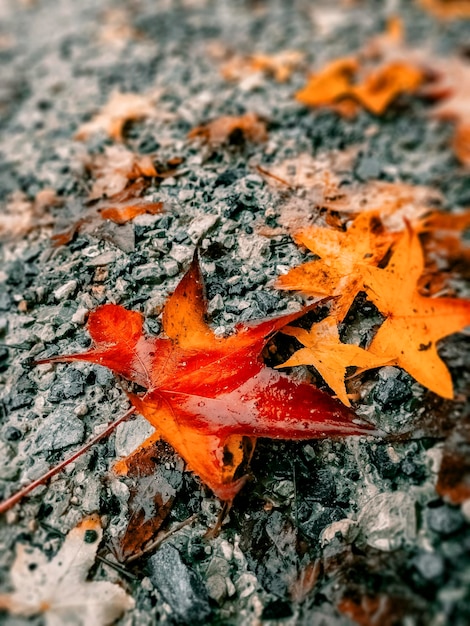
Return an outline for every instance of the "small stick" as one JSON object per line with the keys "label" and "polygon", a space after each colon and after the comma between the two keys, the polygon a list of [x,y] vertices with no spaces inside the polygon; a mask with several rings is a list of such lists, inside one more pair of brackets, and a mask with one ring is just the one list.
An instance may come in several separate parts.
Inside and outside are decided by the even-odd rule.
{"label": "small stick", "polygon": [[285,180],[278,176],[270,172],[264,168],[259,165],[255,165],[255,169],[262,174],[269,177],[286,186],[292,189],[293,188],[291,184]]}
{"label": "small stick", "polygon": [[37,487],[42,484],[55,475],[59,473],[68,465],[78,458],[97,442],[111,433],[118,425],[124,421],[135,412],[135,408],[133,407],[123,415],[113,422],[108,425],[106,429],[94,437],[77,451],[68,458],[61,462],[37,479],[28,485],[24,487],[4,501],[0,503],[0,514],[5,512],[11,508],[25,496]]}
{"label": "small stick", "polygon": [[153,541],[147,544],[143,549],[132,555],[127,558],[124,562],[126,564],[130,563],[139,559],[146,554],[159,548],[162,543],[171,536],[180,530],[184,527],[190,524],[198,518],[198,514],[193,514],[192,516],[176,525],[171,529],[158,537]]}

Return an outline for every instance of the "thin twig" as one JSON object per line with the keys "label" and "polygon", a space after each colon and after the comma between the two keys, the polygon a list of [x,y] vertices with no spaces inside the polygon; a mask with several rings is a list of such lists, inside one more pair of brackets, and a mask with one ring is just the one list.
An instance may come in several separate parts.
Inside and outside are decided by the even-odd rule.
{"label": "thin twig", "polygon": [[68,465],[78,458],[97,442],[108,435],[121,423],[126,420],[129,416],[135,412],[135,408],[133,407],[123,415],[113,422],[108,425],[106,429],[94,437],[77,451],[56,466],[28,485],[24,487],[4,501],[0,503],[0,514],[5,512],[11,508],[25,496],[52,477],[59,473]]}
{"label": "thin twig", "polygon": [[126,564],[133,562],[139,559],[146,554],[155,550],[165,541],[171,536],[186,526],[190,524],[200,516],[197,514],[193,514],[192,516],[176,525],[171,529],[165,533],[160,535],[153,541],[149,543],[141,550],[127,558],[125,561]]}

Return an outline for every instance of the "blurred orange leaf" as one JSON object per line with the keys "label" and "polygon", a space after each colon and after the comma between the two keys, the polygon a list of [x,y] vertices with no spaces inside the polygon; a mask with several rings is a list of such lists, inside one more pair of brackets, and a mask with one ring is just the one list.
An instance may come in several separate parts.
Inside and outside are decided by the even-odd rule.
{"label": "blurred orange leaf", "polygon": [[284,82],[288,80],[293,72],[303,63],[305,55],[299,51],[287,50],[272,55],[264,54],[256,54],[245,56],[236,56],[224,63],[221,69],[222,76],[227,80],[241,80],[251,73],[261,72],[269,76],[273,76],[276,81],[280,82]]}

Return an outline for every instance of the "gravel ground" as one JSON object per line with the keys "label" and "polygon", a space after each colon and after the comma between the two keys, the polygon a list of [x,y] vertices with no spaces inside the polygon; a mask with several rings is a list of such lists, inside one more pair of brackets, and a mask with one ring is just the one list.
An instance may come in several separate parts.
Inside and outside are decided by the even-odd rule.
{"label": "gravel ground", "polygon": [[[330,110],[312,111],[295,102],[292,94],[305,84],[306,69],[355,52],[373,36],[384,31],[387,18],[397,13],[405,20],[409,43],[443,56],[459,53],[468,45],[468,22],[439,22],[412,2],[322,3],[302,1],[135,0],[130,2],[51,0],[0,1],[0,55],[3,67],[0,89],[0,188],[2,204],[31,202],[42,190],[52,188],[67,204],[54,210],[59,217],[73,215],[75,201],[86,198],[92,185],[87,162],[115,143],[103,132],[83,142],[73,138],[79,127],[105,105],[113,91],[151,94],[156,114],[125,126],[125,147],[157,158],[160,163],[182,158],[176,174],[148,187],[145,197],[166,204],[164,214],[140,216],[122,227],[105,222],[93,231],[79,233],[70,244],[53,247],[47,215],[27,233],[4,241],[0,254],[0,383],[2,387],[0,445],[0,494],[6,497],[68,455],[129,407],[125,392],[109,370],[86,364],[28,367],[31,358],[81,351],[89,342],[85,327],[87,312],[109,301],[145,313],[148,333],[158,333],[162,306],[180,279],[199,241],[212,325],[223,335],[237,322],[293,311],[303,302],[302,296],[273,289],[274,278],[307,258],[285,232],[269,238],[259,233],[262,227],[275,228],[286,193],[256,170],[306,154],[329,163],[335,154],[350,155],[341,175],[345,185],[377,180],[428,186],[442,193],[442,206],[454,210],[470,205],[469,179],[448,149],[453,126],[430,118],[426,102],[406,96],[381,119],[364,112],[346,121]],[[457,401],[444,401],[426,391],[401,369],[389,367],[367,373],[356,410],[392,433],[411,429],[411,439],[400,441],[359,438],[305,442],[259,441],[251,466],[253,477],[236,500],[219,536],[205,541],[204,533],[216,520],[221,505],[166,445],[152,475],[168,496],[164,530],[198,513],[198,520],[176,532],[156,551],[124,565],[124,574],[101,562],[93,571],[94,578],[119,581],[135,597],[136,607],[121,618],[118,624],[305,624],[343,626],[350,624],[464,625],[470,622],[470,506],[450,506],[434,491],[445,435],[468,414],[465,337],[457,334],[443,342],[441,352],[454,376]],[[129,521],[132,486],[109,471],[115,459],[128,454],[153,431],[140,417],[128,422],[3,516],[0,525],[0,581],[7,591],[15,543],[25,542],[54,555],[64,535],[88,513],[99,512],[106,532],[101,553],[113,560],[112,543]],[[306,61],[284,83],[257,73],[229,82],[219,72],[226,49],[242,54],[302,51]],[[222,115],[237,115],[253,111],[267,122],[269,138],[265,143],[247,143],[232,135],[230,144],[212,149],[186,138],[193,127]],[[346,322],[363,334],[377,321],[377,313],[357,323],[354,309]],[[3,624],[41,623],[41,617],[24,620],[2,615]],[[468,285],[455,277],[454,291],[468,297]]]}

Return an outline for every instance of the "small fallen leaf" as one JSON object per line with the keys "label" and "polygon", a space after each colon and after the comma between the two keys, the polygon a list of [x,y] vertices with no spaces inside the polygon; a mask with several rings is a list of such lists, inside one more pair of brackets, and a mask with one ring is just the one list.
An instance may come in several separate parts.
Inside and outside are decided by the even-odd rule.
{"label": "small fallen leaf", "polygon": [[390,359],[395,364],[403,368],[425,387],[446,398],[453,398],[453,388],[450,373],[437,351],[437,342],[442,338],[461,330],[470,324],[470,300],[443,298],[428,298],[418,294],[417,283],[424,270],[423,254],[419,238],[412,228],[408,227],[398,242],[386,268],[365,267],[362,275],[364,279],[364,288],[369,298],[386,318],[369,346],[370,352]]}
{"label": "small fallen leaf", "polygon": [[436,75],[436,79],[425,86],[422,91],[425,96],[438,100],[431,110],[431,115],[438,119],[454,121],[455,129],[452,144],[453,149],[458,159],[466,166],[470,166],[470,63],[457,58],[444,59],[432,60],[428,63],[431,71]]}
{"label": "small fallen leaf", "polygon": [[358,60],[352,57],[348,57],[330,62],[326,67],[319,72],[311,75],[306,86],[295,94],[296,100],[307,106],[318,107],[327,106],[333,104],[342,99],[348,97],[355,76],[359,68]]}
{"label": "small fallen leaf", "polygon": [[294,236],[296,243],[303,245],[321,258],[314,260],[292,269],[286,274],[277,278],[276,286],[281,289],[296,290],[315,296],[335,296],[335,303],[331,315],[339,322],[343,320],[359,291],[364,290],[362,277],[364,268],[370,265],[377,265],[387,252],[394,239],[394,235],[385,230],[380,220],[371,211],[358,215],[345,232],[315,226],[311,226],[299,232]]}
{"label": "small fallen leaf", "polygon": [[139,155],[132,152],[121,145],[105,146],[104,153],[90,157],[86,164],[87,169],[95,179],[89,197],[90,200],[113,196],[121,192],[132,182],[140,178],[152,178],[157,177],[158,173],[153,160],[150,155]]}
{"label": "small fallen leaf", "polygon": [[[108,199],[86,205],[82,201],[77,200],[66,205],[65,214],[63,212],[56,221],[55,232],[52,236],[53,245],[65,245],[71,241],[77,233],[86,233],[101,238],[103,234],[100,227],[105,219],[122,226],[139,215],[146,214],[160,214],[164,209],[163,202],[156,202],[138,197],[145,189],[146,184],[142,184],[138,181],[123,191]],[[119,241],[114,241],[119,248]]]}
{"label": "small fallen leaf", "polygon": [[[115,467],[118,473],[125,474],[126,483],[130,491],[128,524],[123,533],[113,541],[113,551],[120,562],[126,561],[130,557],[140,553],[148,542],[153,539],[165,521],[170,511],[175,498],[182,484],[182,476],[183,464],[163,441],[159,441],[157,436],[156,441],[126,459],[124,463],[118,462]],[[169,464],[173,468],[167,472],[165,468]]]}
{"label": "small fallen leaf", "polygon": [[42,612],[47,626],[62,626],[66,623],[87,626],[105,626],[113,623],[126,611],[134,608],[134,601],[119,585],[105,581],[87,581],[88,573],[95,561],[97,550],[102,537],[101,525],[98,516],[92,516],[85,519],[75,528],[70,531],[57,555],[49,562],[41,550],[18,544],[17,555],[10,573],[14,591],[0,596],[0,608],[6,610],[15,615],[30,617]]}
{"label": "small fallen leaf", "polygon": [[227,80],[241,80],[251,73],[261,72],[269,76],[273,76],[276,81],[280,82],[284,82],[288,80],[293,72],[303,64],[305,55],[299,51],[287,50],[272,55],[264,54],[256,54],[245,56],[236,56],[224,63],[221,69],[222,76]]}
{"label": "small fallen leaf", "polygon": [[439,19],[446,20],[461,19],[470,18],[470,3],[466,0],[418,0],[419,4]]}
{"label": "small fallen leaf", "polygon": [[295,381],[287,376],[265,366],[260,357],[261,351],[275,332],[301,315],[303,311],[259,322],[249,326],[239,326],[235,334],[226,338],[217,337],[205,321],[206,305],[199,265],[196,256],[189,269],[166,304],[162,316],[163,329],[168,338],[144,337],[142,315],[111,304],[100,307],[89,316],[88,330],[93,340],[93,348],[85,353],[49,358],[37,363],[82,360],[104,365],[148,390],[144,396],[129,395],[131,402],[156,430],[186,461],[189,467],[223,500],[232,500],[247,478],[236,473],[244,458],[245,446],[252,448],[256,437],[299,439],[369,433],[373,432],[370,426],[357,421],[355,415],[340,403],[311,385]]}
{"label": "small fallen leaf", "polygon": [[140,120],[147,117],[151,117],[155,115],[155,106],[152,97],[134,93],[129,93],[113,92],[110,97],[106,105],[88,122],[80,126],[75,135],[75,139],[83,141],[88,139],[92,135],[98,132],[104,132],[112,139],[119,142],[124,141],[123,133],[124,127],[128,122]]}
{"label": "small fallen leaf", "polygon": [[287,361],[275,367],[280,368],[302,365],[313,365],[336,395],[346,406],[351,406],[347,393],[344,380],[347,368],[353,366],[369,369],[389,364],[389,360],[373,354],[353,344],[345,344],[340,341],[338,328],[334,318],[328,317],[322,321],[312,325],[309,331],[302,328],[288,326],[282,329],[282,333],[296,338],[305,347],[296,351]]}
{"label": "small fallen leaf", "polygon": [[189,139],[200,139],[206,143],[213,147],[218,147],[226,143],[234,142],[239,143],[240,136],[244,141],[263,142],[267,140],[267,136],[266,123],[253,113],[247,113],[241,116],[223,116],[205,124],[192,129],[188,134]]}
{"label": "small fallen leaf", "polygon": [[0,240],[14,239],[23,236],[35,228],[42,225],[49,225],[53,222],[52,217],[47,215],[47,209],[51,207],[57,206],[61,203],[53,189],[44,189],[36,194],[35,200],[29,200],[26,195],[19,191],[12,194],[8,199],[4,208],[4,212],[0,213]]}
{"label": "small fallen leaf", "polygon": [[382,115],[396,98],[403,93],[412,93],[417,91],[424,79],[424,75],[421,69],[412,64],[401,61],[394,61],[383,64],[376,68],[364,70],[355,58],[347,58],[332,62],[322,71],[311,76],[306,86],[296,94],[296,100],[308,106],[318,107],[331,106],[336,107],[339,112],[347,117],[355,115],[357,108],[357,103],[367,110],[376,115]]}

